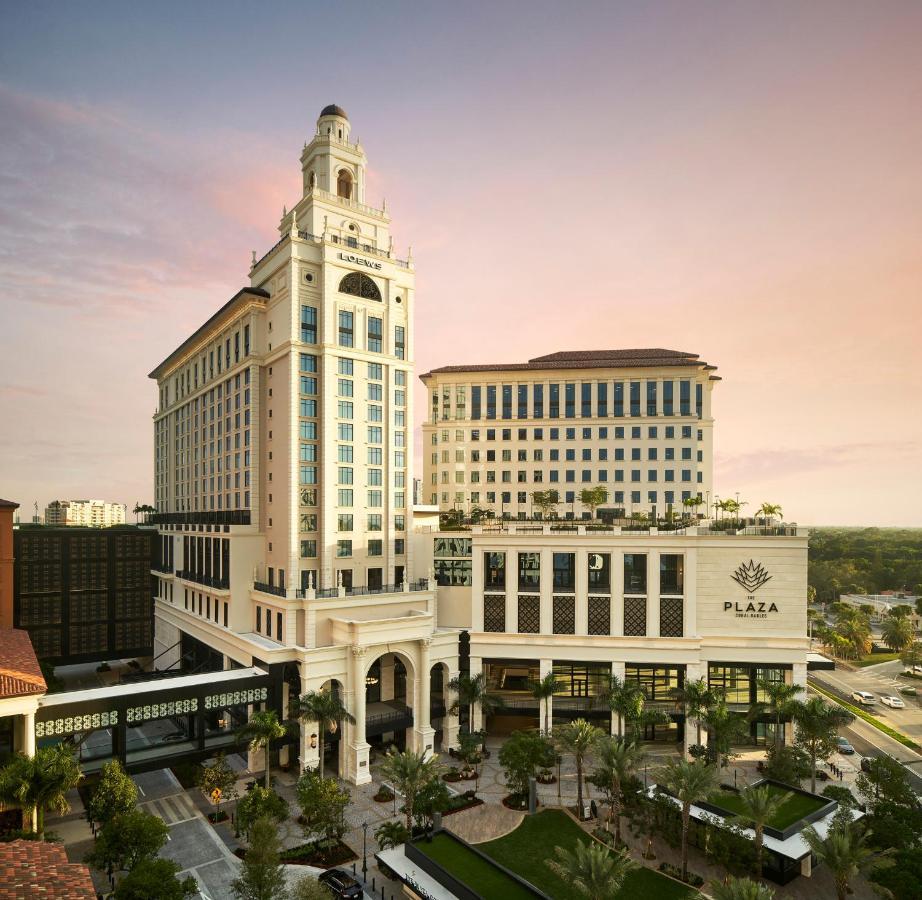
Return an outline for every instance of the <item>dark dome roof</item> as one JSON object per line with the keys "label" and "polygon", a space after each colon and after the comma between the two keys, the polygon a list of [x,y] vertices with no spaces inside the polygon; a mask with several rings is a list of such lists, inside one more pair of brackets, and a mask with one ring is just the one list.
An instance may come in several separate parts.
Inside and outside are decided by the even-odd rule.
{"label": "dark dome roof", "polygon": [[346,113],[340,106],[334,104],[330,104],[323,108],[320,114],[320,117],[329,116],[338,116],[345,119],[349,119]]}

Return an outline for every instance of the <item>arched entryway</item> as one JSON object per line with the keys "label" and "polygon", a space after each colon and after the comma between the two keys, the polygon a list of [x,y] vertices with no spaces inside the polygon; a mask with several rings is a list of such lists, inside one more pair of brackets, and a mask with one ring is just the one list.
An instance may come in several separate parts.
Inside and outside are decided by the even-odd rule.
{"label": "arched entryway", "polygon": [[450,706],[449,687],[450,676],[448,666],[443,663],[436,663],[431,666],[430,673],[430,724],[434,731],[434,744],[433,749],[437,753],[447,748],[449,719],[447,710]]}
{"label": "arched entryway", "polygon": [[412,747],[413,709],[414,700],[415,668],[409,657],[399,652],[389,652],[376,657],[367,668],[365,678],[365,739],[377,753],[384,753],[392,745],[402,750]]}

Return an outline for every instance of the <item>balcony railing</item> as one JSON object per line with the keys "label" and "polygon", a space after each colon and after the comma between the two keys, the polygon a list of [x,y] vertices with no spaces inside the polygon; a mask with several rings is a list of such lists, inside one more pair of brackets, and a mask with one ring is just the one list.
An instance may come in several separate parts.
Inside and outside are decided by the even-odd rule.
{"label": "balcony railing", "polygon": [[165,563],[157,561],[153,561],[151,564],[151,569],[155,571],[167,574],[173,574],[173,569],[172,565]]}
{"label": "balcony railing", "polygon": [[251,525],[251,510],[230,510],[228,511],[197,511],[152,513],[148,517],[148,524],[157,525]]}
{"label": "balcony railing", "polygon": [[[429,584],[427,579],[421,579],[409,582],[406,586],[402,584],[389,584],[378,586],[356,586],[341,588],[345,597],[401,593],[405,591],[416,592],[429,590]],[[340,587],[319,588],[314,591],[314,598],[319,599],[328,599],[340,596]],[[308,589],[299,588],[294,592],[297,599],[305,599],[309,596]]]}
{"label": "balcony railing", "polygon": [[205,586],[220,589],[229,589],[229,581],[228,577],[221,577],[209,576],[188,570],[177,570],[176,574],[179,578]]}
{"label": "balcony railing", "polygon": [[285,598],[287,594],[286,588],[261,582],[254,581],[253,586],[254,590],[280,597]]}

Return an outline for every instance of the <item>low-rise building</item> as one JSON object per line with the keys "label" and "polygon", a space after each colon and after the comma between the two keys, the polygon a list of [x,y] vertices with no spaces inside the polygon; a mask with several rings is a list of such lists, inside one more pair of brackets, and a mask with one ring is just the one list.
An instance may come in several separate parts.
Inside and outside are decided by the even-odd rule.
{"label": "low-rise building", "polygon": [[45,524],[55,526],[108,528],[115,525],[126,524],[126,508],[124,504],[106,502],[101,500],[54,500],[45,507]]}

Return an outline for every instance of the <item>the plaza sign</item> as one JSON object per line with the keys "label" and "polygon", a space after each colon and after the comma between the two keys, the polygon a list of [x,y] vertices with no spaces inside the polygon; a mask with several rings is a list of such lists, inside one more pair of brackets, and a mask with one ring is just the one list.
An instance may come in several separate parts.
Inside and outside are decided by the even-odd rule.
{"label": "the plaza sign", "polygon": [[745,589],[748,595],[746,602],[736,601],[724,601],[724,612],[733,611],[737,618],[767,618],[770,613],[778,613],[779,609],[775,603],[770,601],[757,601],[753,594],[773,577],[767,573],[761,563],[757,564],[751,559],[748,563],[743,563],[729,576],[738,584]]}

